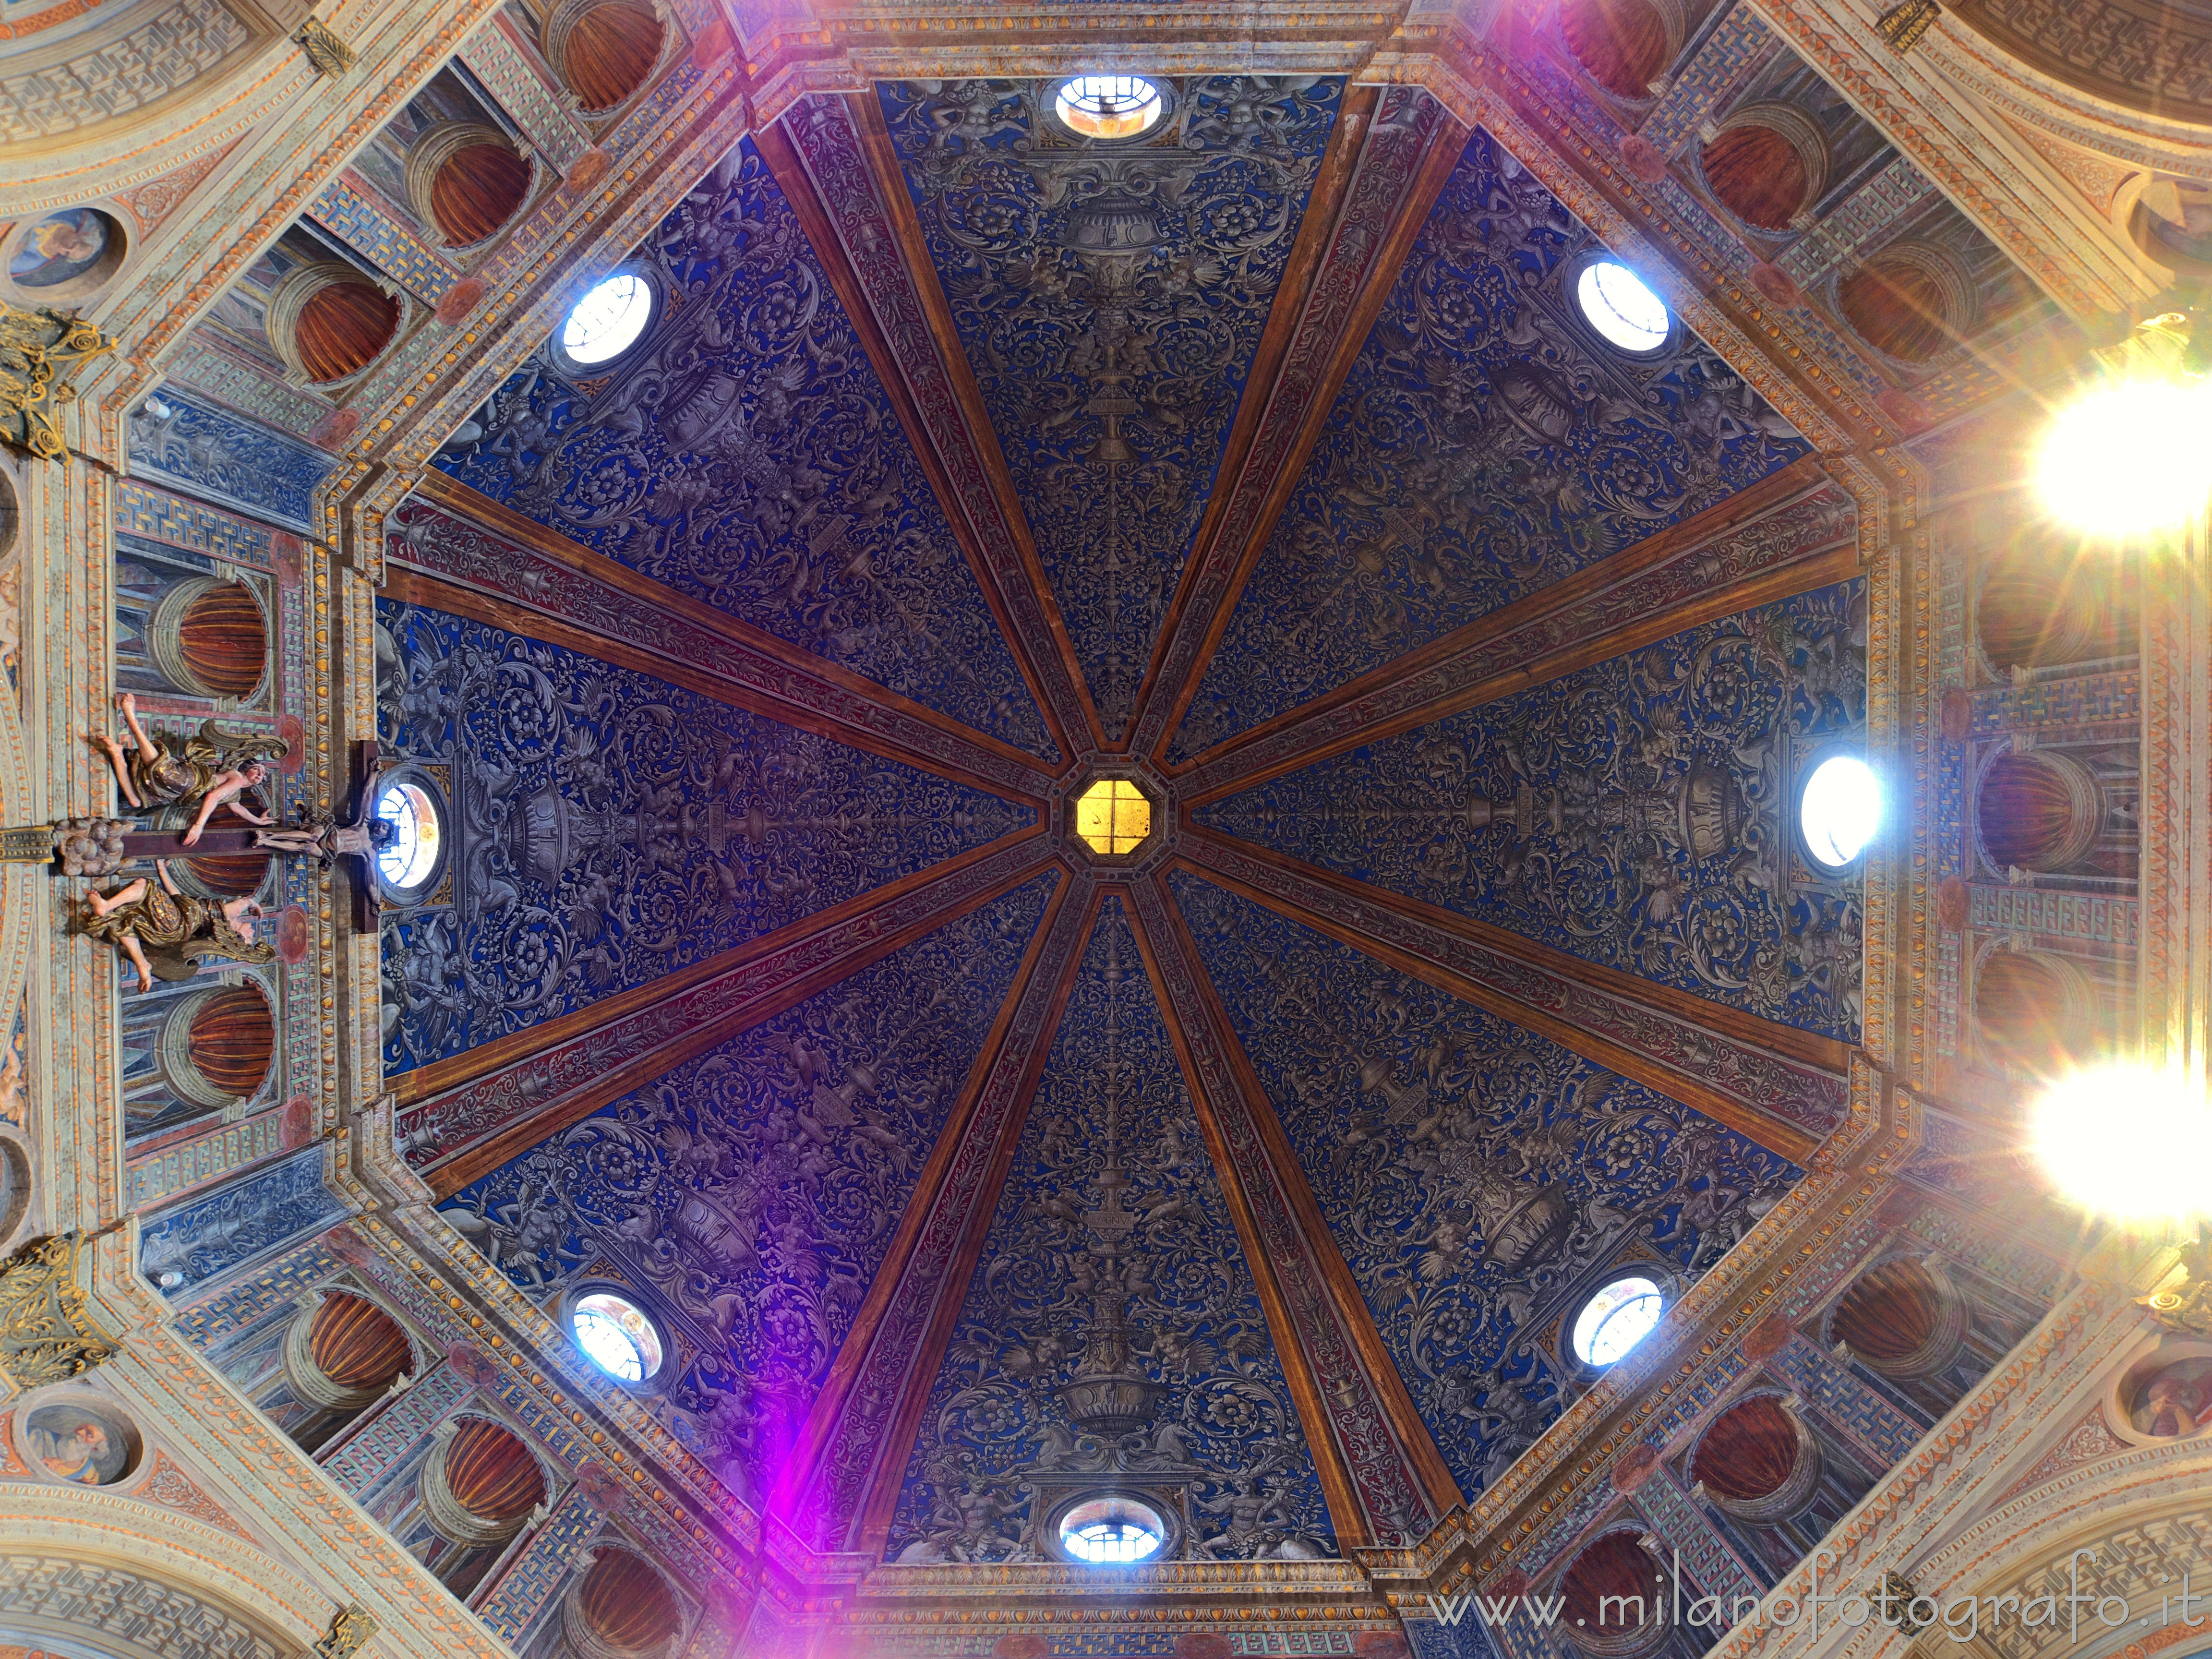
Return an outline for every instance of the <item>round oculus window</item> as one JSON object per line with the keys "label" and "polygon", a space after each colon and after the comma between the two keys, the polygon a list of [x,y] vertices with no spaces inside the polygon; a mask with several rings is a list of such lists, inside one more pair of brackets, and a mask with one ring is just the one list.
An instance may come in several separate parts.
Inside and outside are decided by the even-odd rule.
{"label": "round oculus window", "polygon": [[443,839],[442,817],[436,803],[426,790],[416,784],[404,781],[387,785],[377,796],[374,814],[389,830],[376,854],[377,872],[386,887],[397,893],[409,893],[426,884],[436,870]]}
{"label": "round oculus window", "polygon": [[1062,1517],[1059,1530],[1061,1547],[1075,1559],[1098,1565],[1133,1564],[1151,1559],[1161,1549],[1167,1534],[1166,1523],[1155,1510],[1139,1501],[1120,1496],[1098,1498],[1076,1504]]}
{"label": "round oculus window", "polygon": [[1881,818],[1881,792],[1878,778],[1865,761],[1850,756],[1832,756],[1817,764],[1805,783],[1799,800],[1799,823],[1807,849],[1816,862],[1829,869],[1842,869],[1856,860],[1877,832]]}
{"label": "round oculus window", "polygon": [[562,350],[574,363],[590,368],[610,362],[634,345],[652,319],[654,304],[652,285],[640,275],[624,271],[605,279],[590,289],[571,310],[562,327],[560,343]]}
{"label": "round oculus window", "polygon": [[1582,1363],[1593,1367],[1608,1366],[1624,1356],[1658,1323],[1664,1310],[1664,1299],[1659,1286],[1650,1279],[1636,1274],[1613,1279],[1587,1301],[1575,1319],[1571,1334],[1572,1352]]}
{"label": "round oculus window", "polygon": [[619,1381],[635,1383],[650,1380],[660,1369],[665,1352],[659,1332],[650,1318],[633,1303],[613,1292],[594,1291],[576,1298],[570,1313],[571,1331],[580,1349],[599,1369]]}
{"label": "round oculus window", "polygon": [[1642,352],[1655,350],[1665,343],[1672,322],[1668,309],[1658,295],[1628,267],[1614,260],[1596,260],[1583,267],[1576,286],[1576,300],[1588,322],[1608,342],[1627,351]]}
{"label": "round oculus window", "polygon": [[1093,75],[1076,77],[1060,86],[1054,100],[1054,112],[1061,123],[1074,132],[1094,138],[1114,139],[1133,137],[1152,128],[1165,111],[1165,101],[1158,86],[1142,76]]}

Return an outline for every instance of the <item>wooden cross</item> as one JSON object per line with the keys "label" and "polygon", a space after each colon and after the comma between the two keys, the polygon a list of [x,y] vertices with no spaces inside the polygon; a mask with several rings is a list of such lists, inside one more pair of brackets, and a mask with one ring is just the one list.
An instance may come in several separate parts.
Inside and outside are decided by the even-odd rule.
{"label": "wooden cross", "polygon": [[[342,822],[319,821],[311,812],[302,824],[254,827],[231,819],[226,827],[205,829],[196,843],[186,847],[178,831],[126,830],[121,838],[122,852],[111,867],[92,866],[86,873],[105,876],[134,862],[263,854],[270,857],[314,856],[327,863],[341,856],[359,860],[353,869],[358,925],[371,931],[378,926],[380,904],[374,864],[376,852],[370,834],[379,764],[379,745],[374,739],[356,741],[347,818]],[[43,824],[0,830],[0,861],[56,864],[60,838],[71,826]]]}

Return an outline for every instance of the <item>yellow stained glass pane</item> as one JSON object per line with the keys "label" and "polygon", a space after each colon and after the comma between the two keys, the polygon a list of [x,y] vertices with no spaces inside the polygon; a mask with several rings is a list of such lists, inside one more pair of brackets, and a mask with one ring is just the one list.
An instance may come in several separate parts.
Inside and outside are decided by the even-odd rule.
{"label": "yellow stained glass pane", "polygon": [[1078,835],[1094,852],[1106,855],[1122,855],[1133,851],[1150,833],[1152,803],[1133,783],[1124,779],[1103,780],[1089,787],[1076,802],[1076,828]]}

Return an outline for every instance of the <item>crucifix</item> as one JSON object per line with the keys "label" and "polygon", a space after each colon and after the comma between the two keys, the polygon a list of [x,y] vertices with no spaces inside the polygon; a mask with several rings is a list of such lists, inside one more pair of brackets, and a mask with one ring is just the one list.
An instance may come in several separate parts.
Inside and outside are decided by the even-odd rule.
{"label": "crucifix", "polygon": [[0,829],[0,861],[56,865],[64,875],[100,877],[116,874],[130,863],[265,853],[272,856],[311,856],[326,865],[343,856],[360,860],[353,868],[359,925],[367,929],[377,926],[380,905],[374,862],[389,833],[374,814],[379,744],[372,739],[356,742],[346,816],[343,821],[306,811],[291,825],[206,828],[189,846],[175,830],[140,830],[124,817],[77,817],[54,823]]}

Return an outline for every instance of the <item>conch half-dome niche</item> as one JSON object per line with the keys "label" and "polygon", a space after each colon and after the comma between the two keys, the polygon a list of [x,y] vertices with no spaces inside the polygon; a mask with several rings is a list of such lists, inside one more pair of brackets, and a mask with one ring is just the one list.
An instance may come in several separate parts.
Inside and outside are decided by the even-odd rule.
{"label": "conch half-dome niche", "polygon": [[399,301],[349,265],[331,261],[300,265],[283,276],[270,292],[265,322],[269,340],[289,368],[308,381],[324,385],[348,380],[369,367],[397,333],[403,313]]}
{"label": "conch half-dome niche", "polygon": [[178,1093],[198,1105],[213,1109],[250,1099],[259,1092],[275,1057],[274,1019],[268,1000],[257,987],[246,983],[199,992],[179,1002],[164,1022],[159,1044],[163,1073]]}
{"label": "conch half-dome niche", "polygon": [[665,1653],[682,1628],[682,1613],[666,1582],[644,1559],[623,1548],[603,1548],[564,1607],[563,1626],[572,1645],[588,1659],[646,1659]]}
{"label": "conch half-dome niche", "polygon": [[1903,1378],[1929,1376],[1954,1364],[1961,1352],[1971,1322],[1966,1304],[1939,1269],[1902,1256],[1878,1264],[1859,1275],[1829,1316],[1826,1334],[1831,1342],[1846,1344],[1852,1354],[1883,1374]]}
{"label": "conch half-dome niche", "polygon": [[478,123],[447,122],[430,128],[417,139],[407,154],[406,182],[410,198],[418,215],[435,226],[449,247],[466,247],[489,239],[512,221],[528,199],[532,177],[532,165],[502,131]]}
{"label": "conch half-dome niche", "polygon": [[1625,100],[1641,100],[1653,97],[1657,83],[1680,52],[1687,29],[1681,0],[1567,0],[1559,15],[1560,33],[1578,61],[1603,88]]}
{"label": "conch half-dome niche", "polygon": [[1565,1602],[1560,1626],[1573,1645],[1597,1659],[1641,1659],[1666,1642],[1669,1626],[1654,1616],[1654,1599],[1665,1582],[1656,1558],[1643,1547],[1635,1531],[1618,1530],[1601,1534],[1582,1551],[1559,1580],[1559,1589]]}
{"label": "conch half-dome niche", "polygon": [[655,9],[645,0],[560,0],[549,13],[541,34],[545,58],[577,97],[586,114],[600,114],[616,109],[646,83],[659,58],[666,27]]}
{"label": "conch half-dome niche", "polygon": [[457,1542],[468,1545],[492,1543],[513,1535],[547,1496],[542,1470],[530,1449],[509,1430],[484,1418],[465,1418],[440,1433],[440,1442],[426,1466],[420,1492],[436,1529]]}
{"label": "conch half-dome niche", "polygon": [[163,594],[152,614],[149,626],[150,650],[164,678],[184,692],[212,699],[243,700],[260,687],[269,655],[266,619],[258,599],[242,582],[201,577],[181,581]]}
{"label": "conch half-dome niche", "polygon": [[1790,230],[1796,220],[1808,211],[1826,187],[1830,161],[1826,136],[1818,123],[1791,105],[1763,101],[1746,106],[1731,113],[1700,152],[1699,164],[1709,190],[1732,215],[1757,229],[1780,233]]}
{"label": "conch half-dome niche", "polygon": [[1739,1402],[1718,1416],[1699,1438],[1690,1471],[1717,1505],[1740,1520],[1757,1524],[1789,1519],[1805,1508],[1817,1488],[1821,1467],[1819,1443],[1799,1415],[1774,1395],[1761,1394]]}
{"label": "conch half-dome niche", "polygon": [[2103,789],[2089,768],[2071,756],[2051,751],[2000,754],[1983,775],[1977,798],[1977,825],[1990,863],[2000,870],[2013,867],[2034,872],[2057,873],[2081,866],[2095,848],[2107,815]]}
{"label": "conch half-dome niche", "polygon": [[319,1297],[295,1319],[285,1340],[283,1373],[297,1397],[326,1411],[356,1412],[380,1399],[408,1368],[412,1351],[404,1331],[387,1311],[366,1297],[333,1291]]}
{"label": "conch half-dome niche", "polygon": [[1912,365],[1928,362],[1972,331],[1978,308],[1974,283],[1963,261],[1948,249],[1930,242],[1910,241],[1891,244],[1839,281],[1837,301],[1846,321],[1871,346],[1890,357]]}

